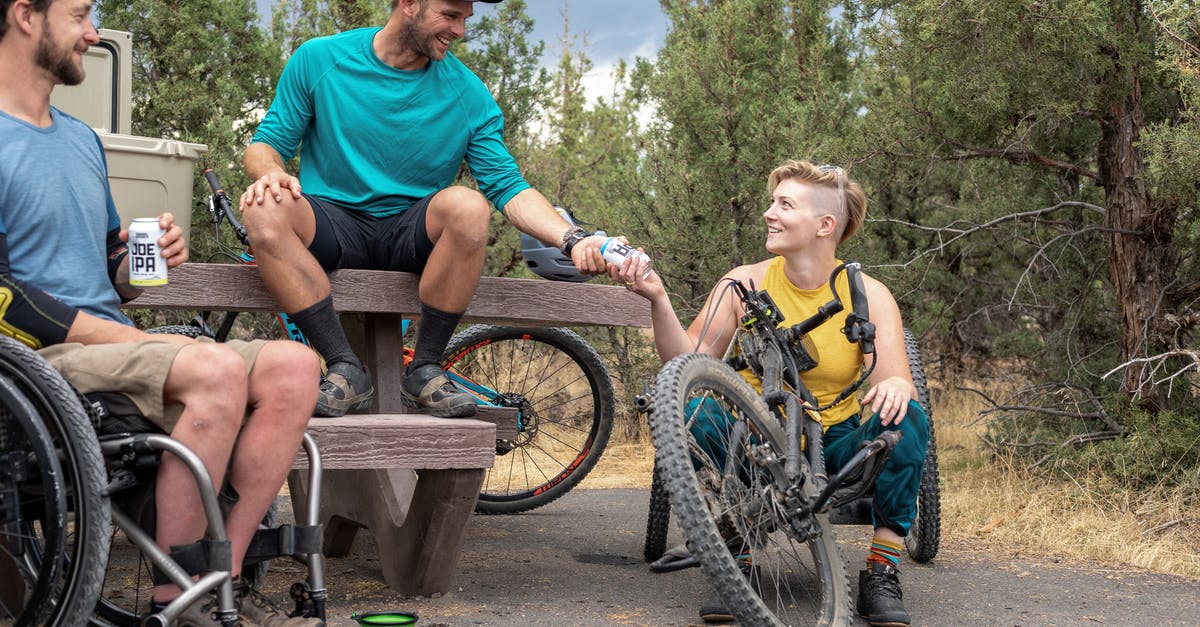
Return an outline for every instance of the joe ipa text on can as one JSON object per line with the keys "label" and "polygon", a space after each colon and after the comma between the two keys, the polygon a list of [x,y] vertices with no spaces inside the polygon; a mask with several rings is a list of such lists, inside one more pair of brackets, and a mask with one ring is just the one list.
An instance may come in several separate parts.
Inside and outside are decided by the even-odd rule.
{"label": "joe ipa text on can", "polygon": [[130,224],[128,241],[129,285],[141,287],[163,285],[168,283],[167,260],[160,255],[158,240],[166,233],[160,228],[158,218],[137,218]]}

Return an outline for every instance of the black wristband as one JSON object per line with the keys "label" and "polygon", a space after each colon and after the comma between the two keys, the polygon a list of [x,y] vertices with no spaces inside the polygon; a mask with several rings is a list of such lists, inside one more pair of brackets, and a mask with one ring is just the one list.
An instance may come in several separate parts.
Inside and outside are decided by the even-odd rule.
{"label": "black wristband", "polygon": [[569,230],[564,234],[560,250],[564,255],[569,257],[573,248],[578,242],[592,234],[576,226]]}

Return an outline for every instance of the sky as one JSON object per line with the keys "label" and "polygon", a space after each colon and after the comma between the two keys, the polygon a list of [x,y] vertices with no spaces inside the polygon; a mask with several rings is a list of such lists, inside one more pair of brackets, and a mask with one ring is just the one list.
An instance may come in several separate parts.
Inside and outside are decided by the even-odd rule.
{"label": "sky", "polygon": [[[623,60],[632,63],[636,57],[653,58],[665,40],[667,21],[657,0],[526,0],[526,12],[535,20],[531,39],[545,41],[544,66],[553,68],[561,57],[564,13],[569,19],[573,49],[583,46],[587,57],[592,61],[593,69],[585,75],[582,82],[590,100],[611,93],[613,85],[612,75],[618,61]],[[478,1],[474,9],[477,16],[497,10],[498,6]]]}
{"label": "sky", "polygon": [[[667,21],[657,0],[526,0],[527,12],[535,21],[532,39],[546,42],[543,65],[553,67],[561,56],[564,12],[569,18],[574,49],[586,43],[585,52],[593,64],[593,70],[584,77],[585,92],[594,95],[610,93],[612,85],[611,73],[620,59],[631,62],[638,57],[653,58],[665,40]],[[499,5],[477,2],[474,8],[477,16],[496,11]],[[265,21],[269,21],[272,0],[256,0]]]}
{"label": "sky", "polygon": [[[575,47],[586,41],[586,52],[596,66],[612,66],[620,58],[631,61],[636,57],[653,57],[664,40],[667,24],[657,0],[526,0],[528,13],[535,21],[533,39],[545,41],[550,65],[554,64],[560,56],[564,14],[569,17],[572,37],[576,39]],[[478,2],[475,8],[477,16],[494,11],[499,6]]]}

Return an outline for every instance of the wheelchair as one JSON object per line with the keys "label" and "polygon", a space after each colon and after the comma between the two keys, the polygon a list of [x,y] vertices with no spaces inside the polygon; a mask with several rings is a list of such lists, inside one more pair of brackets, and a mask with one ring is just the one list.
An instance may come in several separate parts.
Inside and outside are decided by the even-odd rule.
{"label": "wheelchair", "polygon": [[[224,533],[223,507],[233,500],[228,489],[218,493],[199,458],[141,416],[124,396],[105,394],[79,395],[56,371],[25,345],[0,335],[0,625],[170,625],[195,599],[216,592],[218,621],[229,626],[237,622],[230,547]],[[306,580],[292,585],[293,615],[325,619],[326,593],[323,574],[322,529],[318,521],[321,463],[315,441],[306,434],[302,443],[310,464],[308,518],[303,525],[275,525],[270,511],[253,540],[243,564],[243,577],[256,586],[269,559],[289,557],[308,567]],[[205,538],[195,544],[164,551],[154,542],[154,477],[163,450],[172,453],[185,462],[197,483],[208,527]],[[159,612],[150,613],[150,594],[155,583],[175,582],[184,593]],[[131,573],[113,568],[118,561],[138,563]],[[137,552],[132,559],[116,560],[118,552]]]}

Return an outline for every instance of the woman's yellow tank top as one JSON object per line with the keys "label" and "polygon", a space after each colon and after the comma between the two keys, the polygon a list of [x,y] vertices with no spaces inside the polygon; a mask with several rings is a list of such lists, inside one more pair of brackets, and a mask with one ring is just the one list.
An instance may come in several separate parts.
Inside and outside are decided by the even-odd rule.
{"label": "woman's yellow tank top", "polygon": [[[834,316],[809,334],[817,349],[818,366],[801,374],[801,379],[821,405],[827,404],[860,376],[864,361],[859,345],[850,343],[842,332],[849,309],[849,289],[847,273],[839,273],[835,284],[839,295],[846,304],[846,310]],[[803,321],[832,299],[832,293],[827,284],[815,290],[806,290],[797,287],[789,281],[784,272],[784,257],[777,257],[770,262],[760,288],[768,292],[785,318],[779,327],[791,326]],[[822,413],[822,424],[825,429],[844,421],[861,411],[857,395],[852,395]],[[761,381],[745,369],[742,374],[761,394]]]}

